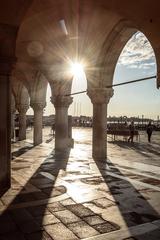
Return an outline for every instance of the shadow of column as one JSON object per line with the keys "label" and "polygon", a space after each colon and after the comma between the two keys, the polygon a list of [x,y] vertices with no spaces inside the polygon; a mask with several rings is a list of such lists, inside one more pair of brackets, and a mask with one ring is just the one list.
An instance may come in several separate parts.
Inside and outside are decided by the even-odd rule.
{"label": "shadow of column", "polygon": [[[107,160],[102,161],[94,159],[96,160],[94,160],[105,182],[109,189],[111,195],[112,195],[124,221],[129,228],[129,230],[132,236],[134,236],[136,230],[132,231],[132,227],[141,224],[152,222],[152,221],[160,219],[160,215],[158,213],[145,198],[134,186],[131,182],[129,182],[119,169],[111,162],[105,161]],[[160,231],[156,231],[155,233],[153,230],[154,238],[158,240],[160,236]],[[134,238],[135,239],[146,239],[148,240],[150,238],[143,238],[143,236]]]}
{"label": "shadow of column", "polygon": [[[50,202],[50,200],[56,197],[66,193],[66,188],[63,186],[55,186],[55,183],[58,177],[60,170],[65,170],[69,159],[70,149],[69,149],[66,156],[62,158],[59,154],[57,157],[53,151],[43,162],[36,171],[29,179],[21,191],[16,196],[11,202],[7,208],[3,213],[0,213],[0,240],[29,240],[33,239],[36,240],[40,240],[44,239],[51,240],[52,238],[45,232],[44,227],[46,221],[44,217],[47,215],[46,219],[54,223],[58,220],[52,213],[59,210],[63,209],[63,205],[58,202]],[[31,186],[35,189],[30,192],[26,192]]]}

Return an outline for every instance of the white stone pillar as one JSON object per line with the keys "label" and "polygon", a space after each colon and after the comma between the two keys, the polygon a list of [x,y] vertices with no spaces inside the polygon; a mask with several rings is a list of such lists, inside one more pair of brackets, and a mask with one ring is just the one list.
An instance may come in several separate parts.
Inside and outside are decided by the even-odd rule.
{"label": "white stone pillar", "polygon": [[68,131],[69,145],[72,149],[74,145],[74,139],[72,137],[72,117],[70,114],[68,117]]}
{"label": "white stone pillar", "polygon": [[26,138],[26,113],[29,107],[28,104],[17,104],[16,107],[19,113],[19,138],[20,142],[21,140],[25,140]]}
{"label": "white stone pillar", "polygon": [[107,130],[107,105],[110,99],[113,94],[113,90],[112,89],[100,88],[96,88],[94,89],[89,89],[87,92],[88,96],[90,97],[91,101],[93,104],[93,124],[92,145],[92,157],[95,159],[103,160],[106,159],[107,155]]}
{"label": "white stone pillar", "polygon": [[31,107],[33,108],[34,114],[34,129],[33,138],[34,144],[35,146],[41,144],[42,142],[42,138],[43,138],[42,134],[43,120],[43,109],[45,108],[46,104],[44,103],[35,102],[31,102]]}
{"label": "white stone pillar", "polygon": [[57,97],[52,97],[52,99],[51,100],[55,107],[56,116],[55,117],[55,125],[56,123],[55,130],[55,150],[61,153],[65,153],[67,151],[70,144],[69,142],[68,131],[68,109],[70,105],[72,102],[72,97],[62,96],[55,96]]}

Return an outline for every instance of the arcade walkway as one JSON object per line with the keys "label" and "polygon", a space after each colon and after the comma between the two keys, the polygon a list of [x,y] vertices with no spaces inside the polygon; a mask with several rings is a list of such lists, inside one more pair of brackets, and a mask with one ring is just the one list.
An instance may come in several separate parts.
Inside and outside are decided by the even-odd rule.
{"label": "arcade walkway", "polygon": [[[153,143],[147,144],[145,134],[141,138],[141,143],[137,142],[133,144],[121,141],[112,142],[108,137],[108,158],[107,162],[95,162],[91,157],[91,129],[74,129],[73,134],[75,141],[74,148],[71,150],[69,158],[63,159],[59,156],[54,156],[53,146],[54,142],[47,129],[45,132],[45,140],[43,144],[33,148],[30,139],[25,142],[14,143],[12,146],[13,157],[12,162],[12,188],[0,199],[0,240],[74,240],[78,239],[103,240],[160,240],[160,234],[160,190],[160,134],[153,135]],[[30,137],[30,130],[27,135]]]}

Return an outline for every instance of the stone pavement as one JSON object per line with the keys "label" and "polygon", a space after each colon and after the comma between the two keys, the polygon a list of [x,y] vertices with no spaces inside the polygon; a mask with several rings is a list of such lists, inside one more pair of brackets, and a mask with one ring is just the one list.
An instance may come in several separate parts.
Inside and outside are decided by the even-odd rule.
{"label": "stone pavement", "polygon": [[91,129],[77,129],[73,130],[73,136],[75,140],[74,148],[70,152],[69,158],[61,158],[55,155],[53,150],[54,140],[49,134],[49,129],[45,130],[45,143],[33,148],[31,142],[31,135],[28,131],[28,140],[12,144],[13,157],[12,164],[12,187],[0,200],[0,240],[74,240],[78,239],[99,240],[160,240],[160,134],[156,133],[153,137],[153,143],[147,144],[145,135],[141,135],[141,142],[137,142],[133,144],[118,140],[114,143],[108,136],[108,157],[107,161],[94,161],[91,156]]}

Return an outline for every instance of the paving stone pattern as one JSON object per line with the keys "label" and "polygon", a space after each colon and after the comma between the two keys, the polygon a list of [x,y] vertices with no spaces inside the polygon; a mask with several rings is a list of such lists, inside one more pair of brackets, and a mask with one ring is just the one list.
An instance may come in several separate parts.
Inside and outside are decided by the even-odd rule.
{"label": "paving stone pattern", "polygon": [[[74,147],[71,151],[69,159],[60,158],[56,158],[53,149],[54,140],[47,141],[47,133],[45,137],[47,143],[45,143],[33,148],[29,140],[17,143],[13,143],[12,147],[14,152],[12,162],[12,188],[0,198],[0,240],[73,240],[89,238],[93,240],[98,240],[98,236],[102,236],[101,240],[113,239],[118,240],[160,240],[160,227],[159,218],[160,207],[159,203],[160,197],[160,168],[158,164],[160,148],[157,142],[150,144],[144,142],[133,145],[118,141],[108,143],[108,160],[96,162],[91,158],[91,130],[75,129],[75,133],[81,131],[83,138],[75,139]],[[111,237],[111,233],[115,233],[114,237]],[[137,232],[131,229],[137,228]],[[150,224],[150,231],[147,224]],[[145,151],[145,156],[141,153]]]}

